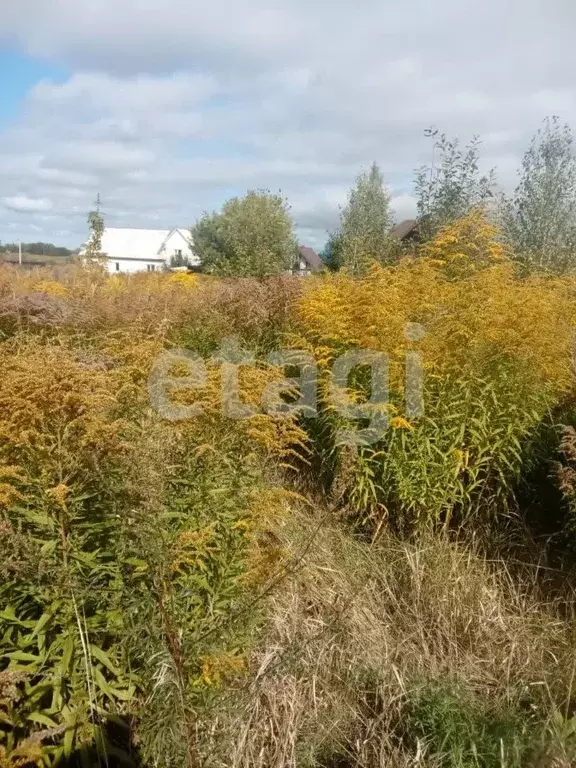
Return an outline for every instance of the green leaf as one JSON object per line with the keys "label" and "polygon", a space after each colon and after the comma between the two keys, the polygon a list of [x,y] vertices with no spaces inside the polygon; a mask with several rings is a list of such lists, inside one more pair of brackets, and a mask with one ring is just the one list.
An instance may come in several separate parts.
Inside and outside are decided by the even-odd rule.
{"label": "green leaf", "polygon": [[104,677],[100,669],[96,667],[93,671],[94,673],[94,681],[99,689],[105,694],[108,695],[110,694],[110,687],[108,683]]}
{"label": "green leaf", "polygon": [[111,672],[117,677],[121,676],[121,671],[115,666],[106,653],[95,645],[90,645],[90,649],[93,656],[96,659],[101,663]]}
{"label": "green leaf", "polygon": [[74,644],[73,637],[70,633],[64,642],[63,652],[59,667],[63,676],[68,674],[74,650]]}
{"label": "green leaf", "polygon": [[131,684],[128,688],[122,689],[108,687],[108,694],[112,697],[118,700],[128,702],[133,698],[135,691],[135,686]]}
{"label": "green leaf", "polygon": [[42,663],[44,659],[42,656],[38,656],[33,654],[22,651],[15,651],[5,654],[4,653],[4,657],[15,661],[30,662]]}
{"label": "green leaf", "polygon": [[63,745],[64,754],[66,757],[70,757],[73,751],[77,725],[78,721],[78,713],[66,706],[62,710],[62,716],[67,727],[64,734]]}
{"label": "green leaf", "polygon": [[33,638],[42,631],[53,617],[53,613],[45,612],[40,618],[36,624],[33,632],[31,637]]}
{"label": "green leaf", "polygon": [[40,551],[43,556],[48,556],[53,554],[56,550],[58,546],[58,540],[50,540],[43,544]]}
{"label": "green leaf", "polygon": [[33,713],[28,715],[27,719],[31,721],[45,726],[49,728],[57,728],[57,723],[45,714],[41,713]]}

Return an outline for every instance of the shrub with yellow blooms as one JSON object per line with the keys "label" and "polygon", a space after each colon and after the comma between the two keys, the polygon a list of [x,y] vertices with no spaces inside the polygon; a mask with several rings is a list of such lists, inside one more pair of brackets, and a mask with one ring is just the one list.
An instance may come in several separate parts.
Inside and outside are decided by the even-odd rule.
{"label": "shrub with yellow blooms", "polygon": [[[207,295],[198,297],[200,281],[166,275],[119,277],[72,271],[61,276],[61,289],[47,291],[49,276],[0,270],[3,338],[0,347],[3,375],[0,381],[0,638],[0,675],[10,676],[10,696],[0,695],[0,756],[7,765],[54,765],[66,759],[94,762],[101,753],[127,760],[131,739],[138,740],[140,752],[155,765],[195,765],[196,710],[221,683],[242,671],[243,650],[259,620],[258,596],[283,565],[284,553],[268,540],[268,529],[287,512],[286,498],[266,479],[266,468],[285,464],[305,435],[295,422],[260,413],[252,419],[232,420],[221,414],[219,366],[211,365],[207,388],[200,394],[204,415],[172,424],[151,410],[146,383],[158,356],[177,342],[184,325],[217,309],[219,326],[229,332],[242,324],[256,336],[273,314],[283,286],[260,287],[264,299],[257,315],[248,318],[233,287],[206,285]],[[281,372],[263,363],[240,371],[241,399],[259,405],[264,390]],[[113,744],[119,722],[132,723],[132,731]],[[178,391],[169,397],[195,398],[196,392]],[[248,297],[246,282],[241,284],[241,297]]]}
{"label": "shrub with yellow blooms", "polygon": [[440,229],[433,239],[421,246],[419,255],[444,266],[446,273],[453,277],[463,277],[478,269],[499,264],[509,259],[510,254],[503,242],[503,238],[496,225],[490,222],[484,208],[480,206],[471,209],[466,216]]}
{"label": "shrub with yellow blooms", "polygon": [[[573,387],[571,360],[576,309],[573,281],[534,276],[519,279],[498,241],[497,232],[477,209],[464,220],[441,231],[434,240],[423,247],[421,258],[403,260],[398,267],[384,268],[374,265],[368,277],[358,281],[341,274],[311,280],[297,306],[300,328],[291,343],[310,350],[323,367],[321,419],[309,426],[317,456],[329,484],[334,476],[338,497],[347,499],[352,511],[382,523],[385,519],[403,529],[491,516],[508,510],[513,492],[547,415],[569,395]],[[347,425],[330,404],[331,364],[342,352],[357,348],[385,352],[389,362],[389,401],[386,408],[392,417],[391,426],[375,445],[344,450],[335,443],[336,431]],[[424,379],[424,413],[416,419],[407,416],[406,368],[409,355],[417,354]],[[348,384],[356,400],[366,400],[371,389],[361,369],[354,370]],[[413,323],[418,324],[417,340],[409,333]],[[401,417],[404,429],[394,429]]]}
{"label": "shrub with yellow blooms", "polygon": [[188,272],[178,272],[170,275],[169,280],[170,283],[182,286],[184,288],[193,288],[197,286],[198,282],[198,276],[192,273]]}

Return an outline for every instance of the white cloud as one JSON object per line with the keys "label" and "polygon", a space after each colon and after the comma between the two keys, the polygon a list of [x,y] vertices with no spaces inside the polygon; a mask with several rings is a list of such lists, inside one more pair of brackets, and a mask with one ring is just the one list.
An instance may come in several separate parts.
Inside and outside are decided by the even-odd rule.
{"label": "white cloud", "polygon": [[132,139],[112,138],[108,140],[81,138],[58,145],[46,154],[44,160],[52,166],[70,170],[90,171],[94,173],[110,171],[117,173],[126,170],[138,169],[152,164],[155,159],[154,153],[151,149],[141,146],[139,139],[135,137],[133,145]]}
{"label": "white cloud", "polygon": [[1,202],[4,207],[11,211],[18,212],[28,212],[39,213],[39,212],[51,210],[52,206],[52,202],[47,199],[38,199],[32,198],[22,195],[18,196],[2,198]]}
{"label": "white cloud", "polygon": [[159,78],[141,75],[128,79],[112,76],[103,77],[92,73],[81,73],[63,84],[55,84],[48,81],[41,81],[31,91],[32,100],[41,108],[46,104],[53,109],[61,109],[71,105],[77,107],[83,104],[86,111],[93,112],[101,110],[110,112],[131,114],[148,114],[152,105],[157,109],[181,109],[202,101],[218,92],[218,87],[214,78],[208,76],[179,72],[167,77]]}
{"label": "white cloud", "polygon": [[[42,81],[30,90],[15,124],[0,136],[0,180],[16,206],[0,208],[0,230],[15,225],[24,236],[39,226],[47,240],[64,231],[71,245],[84,239],[86,213],[99,191],[110,223],[138,226],[188,226],[204,210],[219,206],[227,197],[252,187],[279,188],[289,197],[302,238],[317,245],[337,223],[338,209],[359,170],[378,160],[392,192],[398,220],[414,213],[412,169],[429,160],[432,152],[422,130],[431,125],[465,140],[477,133],[484,137],[484,166],[498,165],[501,182],[509,187],[527,141],[545,115],[553,112],[576,125],[576,90],[572,80],[576,57],[572,39],[576,7],[570,0],[443,0],[360,0],[354,5],[345,0],[280,0],[271,7],[269,0],[216,0],[204,6],[180,0],[105,0],[89,5],[72,0],[22,0],[0,4],[0,40],[30,55],[42,56],[72,70],[65,83]],[[51,201],[50,220],[39,219],[44,209],[34,206]]]}

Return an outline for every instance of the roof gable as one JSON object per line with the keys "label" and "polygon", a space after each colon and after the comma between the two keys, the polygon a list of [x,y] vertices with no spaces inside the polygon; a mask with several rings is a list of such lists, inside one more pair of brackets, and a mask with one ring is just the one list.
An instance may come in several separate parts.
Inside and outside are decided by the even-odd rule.
{"label": "roof gable", "polygon": [[304,260],[311,270],[320,270],[324,265],[322,260],[314,250],[310,247],[304,246],[299,246],[299,252],[300,258]]}
{"label": "roof gable", "polygon": [[[160,230],[152,229],[139,229],[106,227],[102,236],[101,251],[112,259],[157,260],[163,260],[165,247],[172,236],[178,242],[190,250],[190,238],[188,230],[182,228],[164,229]],[[85,253],[90,241],[87,241],[80,253]]]}
{"label": "roof gable", "polygon": [[190,235],[187,231],[180,228],[175,228],[169,231],[160,248],[161,253],[165,249],[169,241],[174,238],[178,241],[182,241],[182,243],[186,248],[190,248],[190,243],[191,239]]}
{"label": "roof gable", "polygon": [[413,234],[415,234],[418,227],[419,222],[414,219],[408,219],[395,226],[390,232],[390,235],[400,240],[402,240]]}

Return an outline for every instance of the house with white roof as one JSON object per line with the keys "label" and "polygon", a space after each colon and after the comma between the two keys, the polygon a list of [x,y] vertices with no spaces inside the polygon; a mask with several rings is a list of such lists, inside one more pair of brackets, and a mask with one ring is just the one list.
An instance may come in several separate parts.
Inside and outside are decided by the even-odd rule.
{"label": "house with white roof", "polygon": [[198,265],[199,261],[193,251],[188,230],[178,228],[170,230],[115,228],[106,227],[102,237],[101,251],[106,255],[106,265],[109,273],[131,273],[143,271],[160,271],[166,266],[170,266],[172,259],[185,260],[192,266]]}

